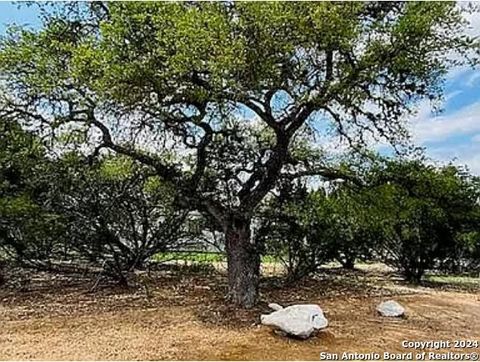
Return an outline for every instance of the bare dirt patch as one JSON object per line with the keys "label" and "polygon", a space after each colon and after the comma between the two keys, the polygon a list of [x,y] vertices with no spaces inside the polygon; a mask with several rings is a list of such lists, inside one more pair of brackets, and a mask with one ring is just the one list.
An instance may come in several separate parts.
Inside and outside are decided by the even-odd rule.
{"label": "bare dirt patch", "polygon": [[[107,286],[94,293],[88,293],[89,284],[82,280],[56,278],[52,280],[41,274],[36,275],[37,280],[23,291],[4,288],[0,290],[0,321],[0,359],[81,360],[154,360],[167,359],[214,360],[223,359],[246,360],[318,360],[320,352],[407,352],[401,345],[402,340],[433,340],[480,339],[480,296],[477,289],[458,290],[405,286],[384,272],[367,270],[348,273],[330,271],[287,288],[271,278],[264,282],[262,301],[255,309],[243,311],[226,304],[222,297],[225,290],[225,278],[220,274],[198,275],[151,275],[146,284],[127,290]],[[306,341],[290,340],[272,333],[269,329],[258,324],[260,313],[267,311],[266,303],[272,301],[286,305],[298,302],[317,303],[322,306],[330,323],[329,329]],[[379,317],[375,311],[376,304],[392,296],[407,308],[408,317],[404,319],[390,319]]]}

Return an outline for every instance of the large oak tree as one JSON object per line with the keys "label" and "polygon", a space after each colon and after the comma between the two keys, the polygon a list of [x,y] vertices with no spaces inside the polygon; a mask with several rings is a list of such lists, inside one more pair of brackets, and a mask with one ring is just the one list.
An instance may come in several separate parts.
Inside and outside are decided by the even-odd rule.
{"label": "large oak tree", "polygon": [[311,3],[307,2],[247,3],[240,2],[184,3],[95,2],[91,3],[71,3],[44,9],[44,25],[37,30],[12,29],[2,42],[0,52],[0,69],[2,80],[1,117],[20,119],[33,124],[54,126],[55,133],[70,136],[72,140],[84,140],[93,154],[110,150],[130,157],[151,167],[161,179],[175,186],[179,205],[196,209],[205,214],[225,233],[230,297],[234,303],[251,307],[257,299],[260,260],[258,247],[251,238],[251,221],[255,209],[280,178],[315,174],[327,178],[337,178],[342,174],[328,163],[320,151],[312,158],[310,138],[302,137],[310,130],[332,130],[355,149],[360,149],[373,137],[383,138],[396,145],[407,137],[404,120],[412,111],[417,101],[425,98],[436,99],[440,96],[443,77],[451,66],[465,62],[467,54],[478,45],[464,34],[462,11],[454,3],[372,2]]}

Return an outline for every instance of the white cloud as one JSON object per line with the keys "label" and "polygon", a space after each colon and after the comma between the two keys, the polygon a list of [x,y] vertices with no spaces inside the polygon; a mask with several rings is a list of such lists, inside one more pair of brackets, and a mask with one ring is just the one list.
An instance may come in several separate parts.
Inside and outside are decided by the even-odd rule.
{"label": "white cloud", "polygon": [[458,90],[454,91],[450,93],[445,96],[445,102],[447,102],[454,98],[464,92],[462,91],[464,90]]}
{"label": "white cloud", "polygon": [[478,72],[473,72],[472,74],[467,81],[466,84],[470,87],[474,86],[480,79],[480,71],[476,71]]}
{"label": "white cloud", "polygon": [[[467,106],[447,114],[433,114],[429,102],[424,102],[419,107],[417,116],[412,121],[410,127],[414,142],[419,145],[429,144],[426,151],[429,156],[443,164],[451,162],[458,165],[467,165],[472,173],[480,175],[480,100]],[[463,85],[464,90],[477,85],[480,80],[480,71],[467,66],[452,68],[447,75],[447,81]],[[468,6],[473,4],[478,10],[464,16],[469,23],[466,34],[472,37],[480,37],[480,5],[469,2],[458,2],[459,6]],[[446,101],[460,94],[459,90],[446,95]],[[450,142],[452,137],[464,137],[464,141],[454,143]],[[454,58],[458,58],[458,54],[452,54]]]}
{"label": "white cloud", "polygon": [[467,166],[472,173],[480,175],[480,143],[468,143],[468,142],[462,145],[450,146],[442,146],[435,148],[431,148],[427,149],[428,155],[436,160],[441,164],[453,163],[457,165]]}
{"label": "white cloud", "polygon": [[476,134],[478,135],[473,136],[471,140],[471,141],[476,143],[480,143],[480,134]]}
{"label": "white cloud", "polygon": [[412,126],[412,134],[415,141],[422,144],[426,142],[441,141],[453,136],[464,135],[468,135],[480,131],[480,100],[455,112],[445,115],[434,115],[430,110],[430,106],[426,103],[421,105],[417,116],[414,120]]}
{"label": "white cloud", "polygon": [[477,11],[472,12],[468,14],[468,13],[464,16],[467,21],[469,22],[469,26],[466,30],[466,34],[473,37],[478,36],[480,36],[480,8],[477,4],[470,2],[465,2],[461,1],[463,2],[458,2],[462,5],[470,3],[469,4],[476,7]]}

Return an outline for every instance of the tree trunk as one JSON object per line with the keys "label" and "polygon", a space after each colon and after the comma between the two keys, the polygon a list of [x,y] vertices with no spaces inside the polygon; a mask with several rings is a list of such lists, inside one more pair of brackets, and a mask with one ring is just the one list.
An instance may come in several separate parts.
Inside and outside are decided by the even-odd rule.
{"label": "tree trunk", "polygon": [[407,282],[416,284],[420,284],[425,271],[424,267],[416,266],[415,267],[411,266],[411,267],[404,269],[403,274]]}
{"label": "tree trunk", "polygon": [[341,263],[343,268],[347,270],[354,270],[355,264],[355,258],[351,257],[345,257],[345,259],[341,259]]}
{"label": "tree trunk", "polygon": [[4,268],[3,263],[0,259],[0,286],[5,283],[4,276]]}
{"label": "tree trunk", "polygon": [[254,306],[257,301],[260,270],[260,253],[255,243],[251,239],[250,224],[250,220],[240,219],[234,219],[226,228],[225,236],[228,268],[229,299],[235,304],[245,308],[250,308]]}

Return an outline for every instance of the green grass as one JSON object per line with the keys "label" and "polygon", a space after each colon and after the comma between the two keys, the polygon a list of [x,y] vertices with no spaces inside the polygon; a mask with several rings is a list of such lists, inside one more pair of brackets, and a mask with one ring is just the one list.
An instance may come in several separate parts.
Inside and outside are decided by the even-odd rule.
{"label": "green grass", "polygon": [[447,284],[463,286],[472,285],[480,286],[480,278],[476,277],[465,276],[445,275],[427,275],[425,278],[426,281],[442,284]]}
{"label": "green grass", "polygon": [[188,261],[192,262],[205,263],[220,262],[225,260],[224,255],[220,253],[210,252],[167,252],[165,253],[159,253],[154,256],[153,260],[160,262],[175,260],[178,261]]}
{"label": "green grass", "polygon": [[278,258],[274,257],[276,256],[269,255],[265,255],[260,259],[262,259],[262,263],[274,263],[279,262]]}
{"label": "green grass", "polygon": [[[158,262],[173,261],[186,261],[200,263],[209,263],[226,261],[226,257],[223,253],[209,252],[195,252],[171,252],[159,253],[154,256],[153,260]],[[269,255],[265,255],[267,256],[262,256],[262,263],[273,263],[277,262],[276,257]]]}

